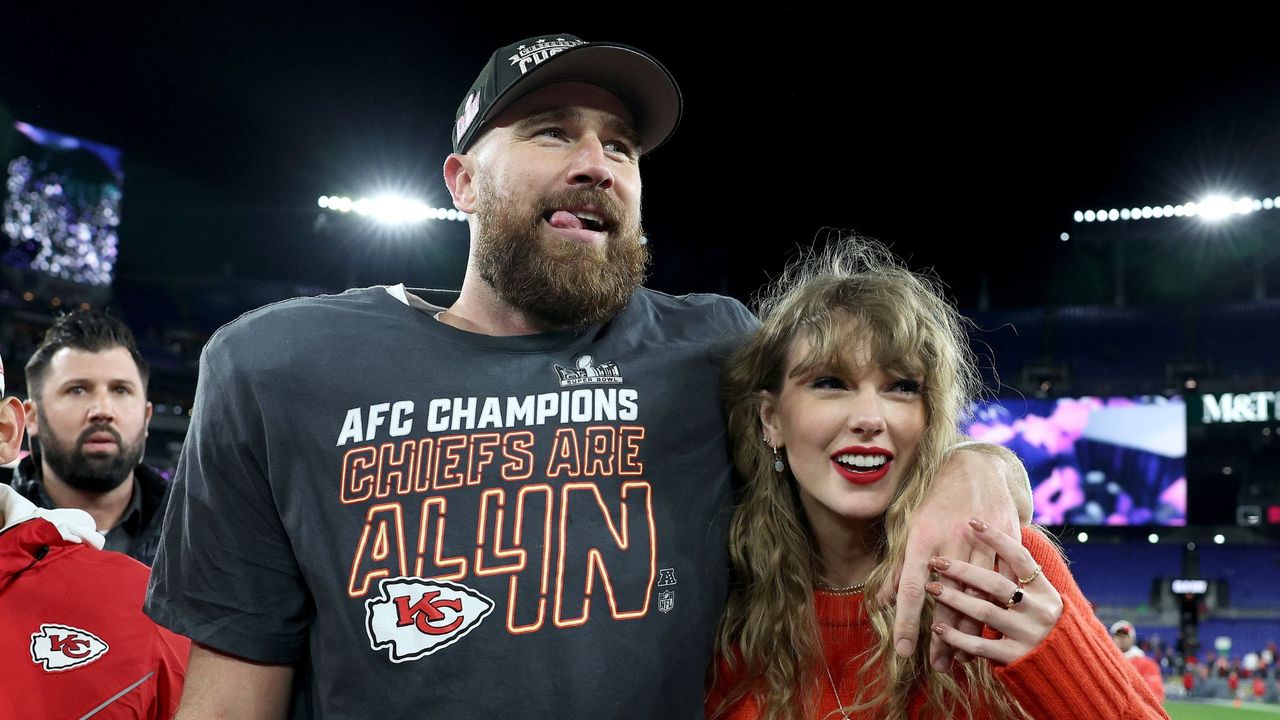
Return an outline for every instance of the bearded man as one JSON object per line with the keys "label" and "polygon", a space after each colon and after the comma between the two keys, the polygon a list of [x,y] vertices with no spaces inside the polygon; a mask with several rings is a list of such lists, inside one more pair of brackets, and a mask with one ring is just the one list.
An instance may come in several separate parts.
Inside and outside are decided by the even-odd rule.
{"label": "bearded man", "polygon": [[[333,717],[700,718],[714,629],[727,593],[726,532],[732,493],[723,419],[718,402],[720,359],[756,322],[740,302],[713,295],[672,296],[641,287],[648,255],[640,221],[640,159],[671,136],[681,114],[681,95],[667,70],[647,53],[622,45],[548,34],[495,51],[459,107],[443,175],[455,207],[469,215],[471,245],[462,289],[449,307],[432,305],[400,285],[351,290],[340,295],[287,301],[247,314],[219,331],[204,349],[193,419],[146,607],[156,621],[196,640],[181,718]],[[977,505],[1017,521],[1006,480],[997,473],[983,485],[967,475],[949,486],[994,488],[998,498]],[[924,525],[949,528],[977,511],[971,503],[943,500],[954,512],[930,515]],[[921,544],[916,587],[927,581],[928,550]]]}
{"label": "bearded man", "polygon": [[16,491],[41,508],[77,508],[87,511],[106,538],[105,549],[122,552],[145,564],[151,564],[157,548],[170,484],[156,471],[141,462],[153,406],[147,399],[148,365],[139,353],[132,333],[122,321],[98,311],[77,310],[59,317],[46,333],[25,368],[29,397],[25,405],[34,452],[19,463],[10,482]]}

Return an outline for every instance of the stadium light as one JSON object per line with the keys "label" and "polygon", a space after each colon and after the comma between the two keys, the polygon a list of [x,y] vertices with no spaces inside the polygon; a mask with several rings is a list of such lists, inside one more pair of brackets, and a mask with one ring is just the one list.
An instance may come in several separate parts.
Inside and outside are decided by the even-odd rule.
{"label": "stadium light", "polygon": [[1235,206],[1233,202],[1225,196],[1219,195],[1213,195],[1201,201],[1198,205],[1199,215],[1207,221],[1214,222],[1221,221],[1235,212]]}
{"label": "stadium light", "polygon": [[1151,533],[1147,538],[1150,544],[1157,544],[1159,541],[1159,536],[1155,533]]}
{"label": "stadium light", "polygon": [[466,221],[467,215],[452,208],[438,208],[430,206],[419,200],[395,194],[385,194],[367,198],[352,199],[345,196],[320,196],[317,202],[319,207],[340,213],[353,213],[371,219],[381,224],[394,226],[420,223],[429,220]]}
{"label": "stadium light", "polygon": [[1244,196],[1235,199],[1223,194],[1212,194],[1197,202],[1191,202],[1175,205],[1169,204],[1126,208],[1073,211],[1072,218],[1074,222],[1108,222],[1178,217],[1200,217],[1208,222],[1220,222],[1237,215],[1245,215],[1266,210],[1280,210],[1280,197],[1255,198]]}
{"label": "stadium light", "polygon": [[1225,536],[1221,534],[1215,534],[1213,539],[1214,543],[1220,545],[1225,543]]}
{"label": "stadium light", "polygon": [[1088,533],[1084,532],[1079,532],[1077,537],[1078,542],[1082,543],[1086,543],[1088,541],[1089,537]]}

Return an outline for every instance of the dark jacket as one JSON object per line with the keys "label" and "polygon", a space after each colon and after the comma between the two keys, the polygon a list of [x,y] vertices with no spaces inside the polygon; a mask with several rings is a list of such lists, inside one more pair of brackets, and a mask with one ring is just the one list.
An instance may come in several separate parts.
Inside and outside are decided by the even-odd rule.
{"label": "dark jacket", "polygon": [[[135,469],[134,475],[141,491],[141,503],[140,522],[127,550],[126,554],[143,563],[150,566],[158,549],[162,524],[172,484],[153,469],[141,463]],[[31,455],[22,460],[13,472],[12,477],[5,481],[24,497],[40,507],[51,508],[50,503],[42,487],[41,468]]]}

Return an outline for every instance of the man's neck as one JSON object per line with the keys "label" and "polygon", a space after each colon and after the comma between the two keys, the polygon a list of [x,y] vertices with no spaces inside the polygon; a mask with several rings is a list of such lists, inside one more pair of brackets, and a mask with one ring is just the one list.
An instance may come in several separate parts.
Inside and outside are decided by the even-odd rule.
{"label": "man's neck", "polygon": [[528,335],[552,331],[560,328],[548,327],[525,312],[503,301],[469,266],[457,301],[445,311],[436,316],[440,321],[468,332],[492,336],[509,336]]}
{"label": "man's neck", "polygon": [[42,482],[44,489],[50,500],[59,508],[76,508],[84,510],[92,516],[99,531],[105,534],[115,527],[120,521],[129,505],[134,488],[134,476],[133,472],[117,487],[105,493],[88,492],[71,486],[54,473],[47,463],[42,461]]}

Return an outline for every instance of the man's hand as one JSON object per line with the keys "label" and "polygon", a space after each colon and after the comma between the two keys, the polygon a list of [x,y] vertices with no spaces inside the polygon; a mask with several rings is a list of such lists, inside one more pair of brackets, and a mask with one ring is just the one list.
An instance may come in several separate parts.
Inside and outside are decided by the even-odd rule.
{"label": "man's hand", "polygon": [[[926,585],[930,580],[929,559],[935,556],[961,559],[978,567],[995,568],[995,554],[988,545],[973,542],[967,523],[971,517],[985,517],[995,528],[1012,536],[1018,536],[1021,522],[1029,522],[1031,515],[1031,497],[1025,471],[1012,453],[995,445],[975,444],[952,452],[942,469],[931,493],[911,519],[903,568],[897,569],[896,598],[897,609],[894,630],[894,645],[898,654],[905,657],[914,652],[918,639]],[[941,604],[935,606],[935,621],[976,636],[981,629],[978,623]],[[951,649],[943,642],[933,642],[930,646],[930,664],[935,670],[946,671],[951,667]],[[893,602],[893,587],[882,591],[878,599],[882,603]],[[964,592],[953,580],[943,577],[942,582],[951,589]],[[963,661],[969,659],[962,654],[957,657]]]}

